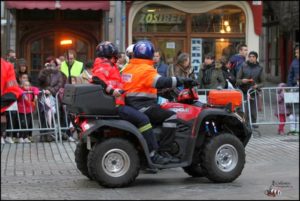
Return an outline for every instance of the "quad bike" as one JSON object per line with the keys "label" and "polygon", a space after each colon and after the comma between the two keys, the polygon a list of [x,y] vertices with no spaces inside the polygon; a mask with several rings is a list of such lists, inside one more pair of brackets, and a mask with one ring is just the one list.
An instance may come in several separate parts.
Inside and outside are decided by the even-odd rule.
{"label": "quad bike", "polygon": [[[129,122],[121,119],[117,114],[114,97],[107,95],[101,85],[89,84],[72,85],[66,84],[63,101],[67,108],[70,118],[79,134],[80,140],[76,147],[75,156],[77,167],[83,174],[92,180],[96,180],[99,184],[105,187],[124,187],[133,183],[141,170],[148,168],[164,169],[181,167],[189,175],[193,177],[205,177],[214,182],[232,182],[241,174],[245,163],[245,148],[251,136],[251,130],[238,106],[242,103],[242,97],[239,91],[217,90],[209,91],[208,104],[203,104],[198,101],[198,96],[192,87],[186,88],[178,94],[171,93],[172,101],[162,104],[162,108],[176,112],[179,120],[175,137],[170,154],[180,159],[179,163],[157,164],[152,163],[149,154],[147,143],[137,128]],[[158,137],[162,135],[162,127],[156,127],[152,130]]]}

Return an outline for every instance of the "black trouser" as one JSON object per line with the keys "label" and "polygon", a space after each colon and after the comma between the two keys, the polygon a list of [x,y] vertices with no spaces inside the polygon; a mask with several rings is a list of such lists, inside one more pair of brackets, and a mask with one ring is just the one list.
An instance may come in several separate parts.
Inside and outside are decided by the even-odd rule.
{"label": "black trouser", "polygon": [[129,106],[119,106],[118,109],[118,114],[120,115],[121,119],[126,120],[130,122],[136,126],[140,131],[144,137],[146,141],[150,152],[158,149],[158,145],[156,137],[153,132],[152,130],[152,126],[149,119],[146,115],[139,111]]}
{"label": "black trouser", "polygon": [[248,104],[250,102],[251,121],[252,123],[256,123],[257,119],[257,111],[256,100],[254,99],[258,99],[258,95],[253,94],[249,95],[252,97],[250,97],[250,101],[248,102],[247,94],[244,94],[244,100],[246,100],[245,109],[246,120],[250,123],[249,113]]}
{"label": "black trouser", "polygon": [[[21,129],[32,129],[32,117],[31,113],[27,114],[25,114],[19,113],[21,125]],[[32,136],[32,131],[20,131],[19,133],[19,137],[22,138],[26,138],[30,136]]]}
{"label": "black trouser", "polygon": [[159,144],[159,150],[162,151],[169,151],[171,150],[171,146],[175,138],[176,129],[177,121],[176,113],[172,111],[168,110],[165,110],[160,107],[160,105],[153,105],[148,109],[144,112],[149,118],[151,123],[154,125],[162,125],[162,133],[160,137]]}
{"label": "black trouser", "polygon": [[[6,120],[7,122],[6,129],[19,129],[20,126],[18,120],[18,112],[16,111],[7,111],[5,112],[6,116]],[[17,132],[6,132],[6,136],[11,137],[17,137]]]}

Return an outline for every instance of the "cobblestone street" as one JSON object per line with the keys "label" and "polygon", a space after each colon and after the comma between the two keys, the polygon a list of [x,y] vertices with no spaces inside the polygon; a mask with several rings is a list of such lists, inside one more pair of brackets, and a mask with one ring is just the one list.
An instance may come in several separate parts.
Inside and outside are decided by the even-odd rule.
{"label": "cobblestone street", "polygon": [[[130,188],[114,189],[107,189],[100,186],[95,182],[88,179],[77,170],[74,160],[75,143],[65,142],[61,144],[53,142],[49,143],[15,144],[6,144],[1,146],[1,199],[212,199],[221,198],[247,199],[251,198],[264,199],[269,198],[262,193],[271,184],[272,180],[288,182],[291,186],[285,190],[279,199],[299,199],[299,136],[285,136],[269,135],[258,137],[254,135],[246,148],[246,164],[241,176],[234,182],[227,184],[213,184],[205,178],[191,178],[183,172],[181,168],[160,171],[158,174],[146,174],[140,173],[135,183]],[[272,176],[272,172],[274,173],[279,172],[278,179]],[[224,195],[227,188],[231,193]],[[274,167],[274,170],[268,168],[269,166]],[[242,189],[243,194],[237,193]],[[148,186],[151,186],[152,190],[150,192]],[[257,190],[261,192],[257,194]]]}

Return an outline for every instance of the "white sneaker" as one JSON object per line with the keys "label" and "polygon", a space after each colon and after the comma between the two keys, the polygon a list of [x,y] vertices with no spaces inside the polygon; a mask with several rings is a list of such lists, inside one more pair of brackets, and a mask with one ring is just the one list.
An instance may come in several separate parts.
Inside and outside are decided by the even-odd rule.
{"label": "white sneaker", "polygon": [[18,143],[24,143],[24,139],[23,138],[19,138]]}
{"label": "white sneaker", "polygon": [[3,137],[1,137],[1,144],[5,144],[5,141]]}
{"label": "white sneaker", "polygon": [[68,139],[69,142],[75,142],[76,140],[72,137],[70,136]]}
{"label": "white sneaker", "polygon": [[7,137],[6,136],[5,141],[11,144],[14,144],[14,142],[11,137]]}
{"label": "white sneaker", "polygon": [[27,138],[25,138],[24,141],[26,143],[31,143],[31,141]]}

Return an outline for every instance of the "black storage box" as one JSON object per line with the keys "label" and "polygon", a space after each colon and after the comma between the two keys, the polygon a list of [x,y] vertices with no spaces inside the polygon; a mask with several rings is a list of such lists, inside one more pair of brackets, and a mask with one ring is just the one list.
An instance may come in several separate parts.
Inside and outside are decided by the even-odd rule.
{"label": "black storage box", "polygon": [[66,84],[64,89],[64,93],[62,103],[66,105],[68,112],[80,114],[93,115],[113,115],[117,114],[117,111],[114,97],[106,94],[103,89],[102,85],[90,84]]}

